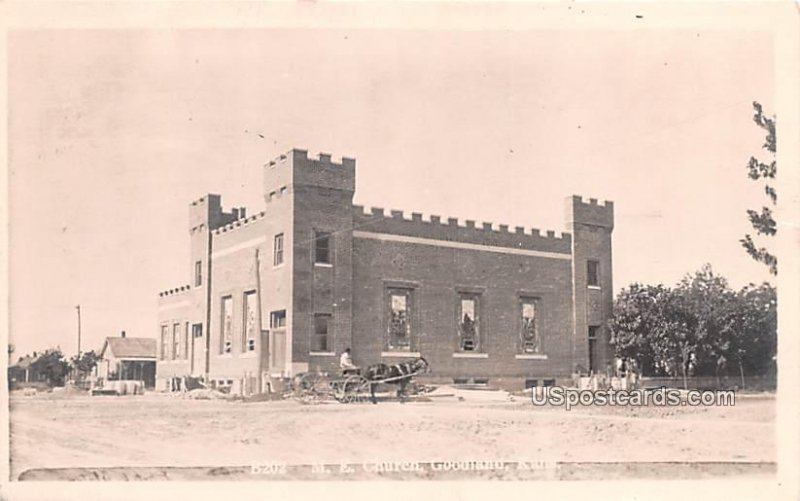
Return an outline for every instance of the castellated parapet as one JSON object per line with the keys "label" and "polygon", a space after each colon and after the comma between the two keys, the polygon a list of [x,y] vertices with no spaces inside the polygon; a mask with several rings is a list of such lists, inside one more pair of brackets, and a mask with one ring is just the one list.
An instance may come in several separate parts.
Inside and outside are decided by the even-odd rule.
{"label": "castellated parapet", "polygon": [[[190,253],[186,268],[190,283],[158,293],[160,345],[168,348],[157,363],[159,389],[175,388],[175,378],[200,375],[211,385],[222,385],[234,393],[266,391],[271,380],[288,379],[301,372],[338,370],[338,354],[349,346],[358,364],[391,363],[413,356],[424,356],[433,370],[425,376],[447,383],[474,380],[512,389],[544,384],[570,384],[576,371],[600,373],[613,358],[606,321],[613,310],[612,254],[613,204],[575,196],[567,198],[567,233],[378,208],[368,210],[353,204],[356,160],[293,149],[263,165],[265,203],[251,215],[241,208],[223,210],[221,197],[212,193],[190,203]],[[464,315],[480,315],[479,329],[466,331]],[[180,344],[173,343],[177,325],[181,329]]]}
{"label": "castellated parapet", "polygon": [[189,227],[191,233],[202,230],[207,229],[211,231],[238,220],[246,218],[246,210],[244,207],[234,208],[227,212],[223,211],[221,200],[221,196],[217,194],[208,194],[190,203],[189,215]]}
{"label": "castellated parapet", "polygon": [[579,195],[574,195],[566,198],[566,222],[568,227],[572,228],[574,224],[578,224],[604,228],[610,230],[614,229],[614,203],[606,200],[603,204],[599,204],[597,199],[591,198],[586,202]]}
{"label": "castellated parapet", "polygon": [[319,153],[316,158],[310,158],[307,151],[302,149],[293,149],[264,165],[264,196],[281,188],[294,185],[333,189],[351,192],[355,192],[355,159],[343,157],[340,162],[333,161],[331,154]]}
{"label": "castellated parapet", "polygon": [[264,210],[259,213],[248,217],[237,219],[218,228],[213,230],[213,234],[217,235],[238,229],[249,225],[264,218],[266,214]]}
{"label": "castellated parapet", "polygon": [[185,285],[181,286],[175,288],[159,292],[159,297],[163,298],[166,297],[181,295],[190,291],[190,285]]}
{"label": "castellated parapet", "polygon": [[516,227],[511,231],[508,225],[500,224],[496,229],[493,223],[485,222],[478,226],[474,220],[465,220],[462,225],[459,219],[450,217],[444,223],[439,215],[431,215],[426,221],[422,214],[413,212],[408,219],[403,211],[391,210],[387,216],[384,209],[374,207],[367,213],[362,205],[353,205],[353,231],[365,231],[474,244],[569,254],[571,250],[571,234],[548,231],[543,236],[537,228],[527,230],[523,227]]}

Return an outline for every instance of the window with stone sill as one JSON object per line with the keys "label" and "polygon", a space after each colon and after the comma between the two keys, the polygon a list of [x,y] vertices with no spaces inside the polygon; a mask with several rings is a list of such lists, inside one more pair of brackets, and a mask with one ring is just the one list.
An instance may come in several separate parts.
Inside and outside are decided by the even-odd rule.
{"label": "window with stone sill", "polygon": [[230,296],[226,296],[222,298],[221,319],[222,330],[220,353],[225,354],[229,354],[232,352],[233,338],[233,327],[232,323],[233,315],[233,298]]}
{"label": "window with stone sill", "polygon": [[331,315],[329,314],[315,314],[314,319],[314,330],[312,334],[311,347],[311,352],[328,352],[330,345],[329,334]]}
{"label": "window with stone sill", "polygon": [[315,232],[314,239],[314,262],[317,264],[332,264],[331,253],[331,237],[330,233],[324,232]]}
{"label": "window with stone sill", "polygon": [[242,352],[255,351],[256,346],[257,326],[257,297],[255,291],[249,291],[244,293],[243,300],[243,332],[242,339],[243,343]]}
{"label": "window with stone sill", "polygon": [[459,293],[458,299],[457,318],[458,346],[458,352],[480,352],[482,348],[480,316],[480,296],[476,294],[464,293]]}
{"label": "window with stone sill", "polygon": [[411,341],[412,331],[411,320],[412,298],[412,291],[408,289],[401,289],[393,288],[388,290],[387,333],[387,351],[411,351]]}
{"label": "window with stone sill", "polygon": [[539,354],[543,353],[541,336],[537,313],[538,301],[533,298],[522,298],[520,301],[520,352],[523,354]]}
{"label": "window with stone sill", "polygon": [[600,287],[599,274],[599,262],[595,260],[587,260],[587,286],[592,287]]}

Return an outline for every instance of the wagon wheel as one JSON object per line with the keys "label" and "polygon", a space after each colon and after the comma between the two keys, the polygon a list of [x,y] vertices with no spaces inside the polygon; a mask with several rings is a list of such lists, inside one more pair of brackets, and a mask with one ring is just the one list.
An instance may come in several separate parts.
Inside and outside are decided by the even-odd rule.
{"label": "wagon wheel", "polygon": [[314,372],[310,372],[303,375],[298,384],[294,389],[294,397],[298,399],[306,402],[317,398],[319,389],[321,385],[322,378],[321,374]]}
{"label": "wagon wheel", "polygon": [[331,382],[330,386],[331,386],[333,396],[336,401],[342,403],[348,403],[346,400],[346,392],[345,390],[346,386],[344,380],[336,380]]}
{"label": "wagon wheel", "polygon": [[367,380],[363,376],[357,375],[352,375],[339,384],[341,389],[340,393],[341,397],[336,399],[343,403],[357,403],[366,401],[369,397],[369,385]]}

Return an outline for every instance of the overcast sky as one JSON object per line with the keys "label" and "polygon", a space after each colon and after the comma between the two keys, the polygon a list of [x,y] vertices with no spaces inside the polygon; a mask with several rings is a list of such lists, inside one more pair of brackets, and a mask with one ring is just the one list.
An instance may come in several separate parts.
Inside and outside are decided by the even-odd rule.
{"label": "overcast sky", "polygon": [[357,158],[357,204],[545,229],[564,231],[564,198],[572,194],[615,201],[614,285],[617,290],[634,281],[671,284],[708,261],[736,287],[768,279],[765,269],[747,256],[737,241],[749,230],[745,210],[764,203],[763,187],[745,177],[749,155],[765,157],[763,132],[751,122],[753,99],[773,109],[773,49],[769,35],[742,31],[400,31],[252,30],[248,31],[74,31],[18,32],[9,35],[9,87],[11,340],[19,354],[59,344],[68,353],[76,351],[76,304],[82,305],[83,349],[99,348],[104,337],[126,330],[130,336],[155,337],[157,292],[189,283],[188,203],[207,192],[222,194],[224,206],[246,206],[251,213],[262,210],[261,165],[293,146]]}

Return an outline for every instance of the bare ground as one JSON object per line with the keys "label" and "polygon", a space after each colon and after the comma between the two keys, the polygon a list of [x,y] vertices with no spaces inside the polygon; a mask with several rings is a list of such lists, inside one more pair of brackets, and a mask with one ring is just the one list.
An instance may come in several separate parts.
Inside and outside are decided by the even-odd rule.
{"label": "bare ground", "polygon": [[[60,469],[59,479],[86,479],[85,468],[102,469],[87,478],[131,478],[129,473],[139,471],[133,478],[191,478],[223,472],[236,478],[249,475],[253,464],[285,464],[290,468],[285,478],[292,478],[293,465],[390,462],[395,461],[517,461],[570,463],[580,479],[594,477],[605,465],[623,464],[629,472],[646,467],[643,463],[702,464],[704,473],[757,474],[774,473],[775,449],[775,404],[773,396],[737,396],[736,407],[584,407],[567,411],[562,408],[534,407],[524,396],[511,400],[502,392],[456,391],[454,395],[403,404],[388,400],[377,405],[325,403],[307,406],[294,401],[246,402],[217,400],[192,400],[160,395],[105,397],[41,395],[33,397],[12,395],[10,403],[11,454],[11,478],[40,478],[42,469]],[[661,471],[678,478],[687,475],[679,467]],[[164,473],[183,471],[182,475]]]}

